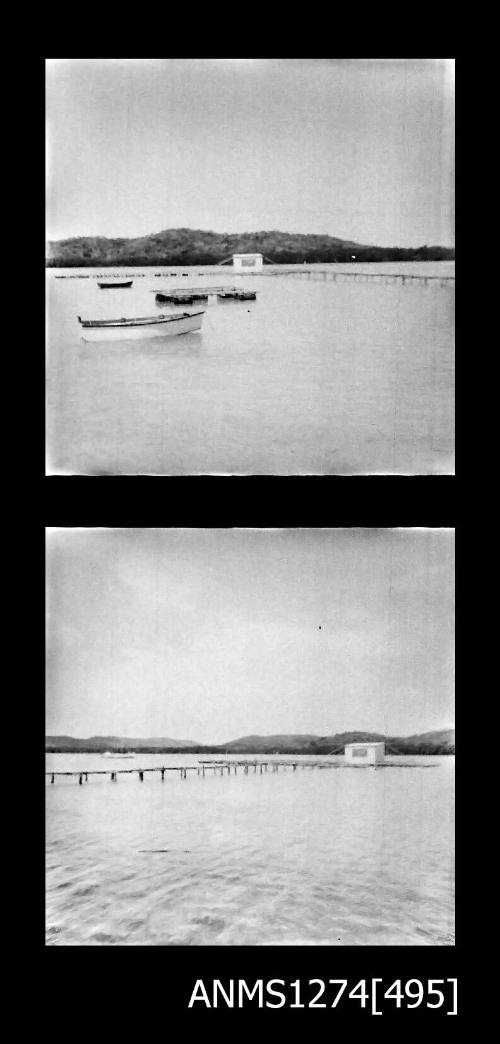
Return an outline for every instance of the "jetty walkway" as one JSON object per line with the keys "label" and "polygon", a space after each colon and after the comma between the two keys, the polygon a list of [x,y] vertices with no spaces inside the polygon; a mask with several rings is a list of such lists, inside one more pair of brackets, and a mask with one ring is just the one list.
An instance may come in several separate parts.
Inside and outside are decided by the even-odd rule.
{"label": "jetty walkway", "polygon": [[[76,777],[80,785],[88,781],[89,776],[108,776],[111,782],[116,782],[119,775],[136,775],[142,783],[145,773],[159,773],[163,782],[166,772],[180,773],[180,778],[186,780],[188,772],[193,772],[202,777],[211,771],[215,774],[237,774],[239,768],[246,775],[252,769],[254,773],[291,769],[294,773],[298,768],[307,769],[337,769],[348,767],[343,762],[322,760],[282,758],[278,760],[270,759],[238,759],[232,758],[220,760],[199,760],[197,765],[161,766],[143,768],[139,767],[116,769],[107,768],[103,769],[60,771],[49,771],[44,774],[50,778],[50,783],[54,784],[57,776]],[[356,767],[382,768],[383,764],[371,765]],[[343,750],[330,752],[335,755],[343,754]],[[387,764],[395,768],[395,762]],[[400,762],[397,767],[402,767]]]}

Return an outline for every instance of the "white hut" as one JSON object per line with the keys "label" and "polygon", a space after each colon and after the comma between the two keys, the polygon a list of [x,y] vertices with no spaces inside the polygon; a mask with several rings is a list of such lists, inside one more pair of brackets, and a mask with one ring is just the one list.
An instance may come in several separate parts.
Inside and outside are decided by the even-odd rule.
{"label": "white hut", "polygon": [[259,269],[263,268],[263,255],[259,253],[250,253],[246,254],[233,254],[233,266],[236,271],[240,271],[248,268]]}
{"label": "white hut", "polygon": [[359,766],[366,765],[370,765],[383,764],[385,759],[385,742],[380,742],[353,743],[345,745],[345,760],[346,764]]}

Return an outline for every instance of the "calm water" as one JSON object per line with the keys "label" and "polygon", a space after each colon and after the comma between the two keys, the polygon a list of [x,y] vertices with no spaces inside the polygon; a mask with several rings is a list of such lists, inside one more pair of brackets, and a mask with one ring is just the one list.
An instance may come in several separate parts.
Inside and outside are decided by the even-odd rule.
{"label": "calm water", "polygon": [[[55,269],[47,272],[48,322],[48,471],[94,474],[347,474],[372,472],[453,473],[453,283],[391,285],[353,280],[331,281],[318,274],[300,278],[285,275],[235,276],[230,268],[196,268],[177,269],[189,272],[189,277],[153,278],[158,269],[112,270],[135,278],[131,290],[99,291],[96,279],[55,279]],[[256,302],[208,302],[201,333],[148,341],[89,344],[82,341],[76,315],[89,318],[152,314],[159,309],[151,289],[211,284],[241,285],[258,291]],[[453,262],[425,264],[349,265],[346,270],[454,273]],[[342,266],[318,266],[338,272]],[[98,270],[81,270],[92,277]]]}
{"label": "calm water", "polygon": [[[91,777],[82,786],[69,777],[47,785],[47,942],[52,945],[177,945],[348,945],[440,945],[454,942],[453,866],[454,757],[416,758],[394,758],[395,766],[379,768],[301,769],[223,775],[190,773],[184,782],[178,773],[146,774],[141,784],[136,774],[120,777],[116,785],[106,777]],[[47,755],[47,770],[141,767],[162,764],[197,764],[198,756],[141,755],[133,761],[106,760],[94,755]]]}

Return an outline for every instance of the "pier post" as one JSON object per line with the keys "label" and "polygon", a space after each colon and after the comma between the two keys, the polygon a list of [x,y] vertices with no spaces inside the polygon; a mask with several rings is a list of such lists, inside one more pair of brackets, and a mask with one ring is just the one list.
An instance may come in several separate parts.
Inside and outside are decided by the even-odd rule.
{"label": "pier post", "polygon": [[115,782],[116,782],[116,774],[115,772],[111,772],[110,781]]}
{"label": "pier post", "polygon": [[51,784],[54,784],[55,780],[54,774],[52,774],[51,779]]}
{"label": "pier post", "polygon": [[142,781],[143,781],[144,777],[143,771],[141,770],[140,769],[138,774],[139,776],[139,780]]}
{"label": "pier post", "polygon": [[164,779],[165,770],[163,767],[161,770],[161,779],[163,783]]}
{"label": "pier post", "polygon": [[248,774],[248,764],[245,764],[244,769],[245,774]]}
{"label": "pier post", "polygon": [[87,783],[88,779],[88,773],[85,773],[85,780]]}
{"label": "pier post", "polygon": [[202,769],[202,776],[205,777],[205,767],[203,764]]}
{"label": "pier post", "polygon": [[254,774],[257,770],[257,764],[255,761],[254,766]]}
{"label": "pier post", "polygon": [[260,765],[260,774],[262,774],[262,762]]}
{"label": "pier post", "polygon": [[297,763],[294,763],[293,766],[293,771],[296,771],[297,767]]}
{"label": "pier post", "polygon": [[80,774],[79,779],[79,785],[82,785],[83,781],[83,776],[84,775]]}

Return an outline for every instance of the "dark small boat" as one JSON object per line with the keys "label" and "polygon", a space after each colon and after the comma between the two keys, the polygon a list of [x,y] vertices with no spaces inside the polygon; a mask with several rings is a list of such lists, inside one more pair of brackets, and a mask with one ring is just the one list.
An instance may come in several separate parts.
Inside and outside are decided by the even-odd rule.
{"label": "dark small boat", "polygon": [[98,282],[98,287],[102,289],[119,288],[128,288],[132,286],[133,280],[123,282],[114,282],[110,283],[104,282]]}
{"label": "dark small boat", "polygon": [[155,296],[156,301],[159,303],[188,304],[192,304],[197,298],[191,294],[175,294],[177,293],[170,294],[161,292],[157,292]]}

